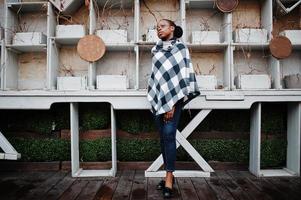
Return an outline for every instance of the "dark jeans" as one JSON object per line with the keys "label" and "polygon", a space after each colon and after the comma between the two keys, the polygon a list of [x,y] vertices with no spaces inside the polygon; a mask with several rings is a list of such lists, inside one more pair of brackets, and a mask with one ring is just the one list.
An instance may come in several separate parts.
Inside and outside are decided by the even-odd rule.
{"label": "dark jeans", "polygon": [[182,107],[182,99],[175,104],[175,110],[173,116],[168,122],[164,122],[163,120],[164,114],[154,115],[153,114],[156,126],[160,134],[160,143],[161,151],[163,158],[165,170],[168,171],[172,172],[175,170],[176,150],[176,133],[179,120],[181,115]]}

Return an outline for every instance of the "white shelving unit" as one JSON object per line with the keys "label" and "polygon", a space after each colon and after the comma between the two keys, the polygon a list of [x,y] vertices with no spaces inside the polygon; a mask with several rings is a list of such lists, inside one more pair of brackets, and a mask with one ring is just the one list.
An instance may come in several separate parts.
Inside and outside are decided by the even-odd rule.
{"label": "white shelving unit", "polygon": [[[99,0],[90,2],[90,8],[86,7],[81,3],[66,2],[66,6],[72,6],[73,13],[67,15],[57,12],[55,6],[48,2],[24,2],[10,1],[5,4],[5,21],[6,31],[4,56],[6,61],[2,75],[3,83],[3,89],[18,90],[28,89],[51,90],[56,90],[56,78],[62,75],[62,68],[71,67],[74,72],[75,76],[87,76],[88,82],[87,90],[96,90],[96,76],[101,75],[127,75],[129,82],[129,90],[146,90],[147,81],[151,72],[151,57],[150,50],[155,43],[144,40],[150,28],[154,28],[158,20],[162,18],[172,19],[184,28],[184,34],[181,39],[189,47],[193,64],[196,72],[205,75],[214,75],[217,80],[217,90],[240,90],[235,84],[234,79],[241,74],[266,74],[270,77],[272,84],[270,89],[289,89],[284,87],[283,78],[292,73],[300,73],[300,62],[299,53],[301,44],[293,44],[293,53],[291,57],[280,61],[272,57],[268,49],[268,44],[272,37],[273,23],[273,0],[253,1],[242,0],[236,10],[231,13],[223,13],[214,8],[214,0],[174,0],[161,2],[132,0],[114,1],[107,3]],[[84,25],[88,34],[96,34],[97,30],[127,30],[127,41],[122,43],[106,43],[107,52],[102,59],[94,63],[88,63],[80,59],[76,52],[76,47],[79,37],[73,37],[71,33],[69,38],[60,38],[55,35],[56,26],[61,23],[63,18],[71,23]],[[38,83],[29,79],[22,84],[18,84],[22,79],[22,54],[28,57],[30,52],[48,61],[42,66],[44,83]],[[26,22],[27,31],[40,31],[47,35],[47,44],[35,45],[15,45],[11,43],[14,32]],[[262,28],[267,30],[267,43],[238,43],[234,41],[233,32],[241,28]],[[220,42],[214,43],[201,42],[192,44],[191,39],[193,31],[220,31]],[[27,71],[35,71],[28,66],[25,71],[30,78]],[[36,17],[42,13],[44,17]],[[17,18],[22,15],[21,21]],[[32,65],[36,59],[32,59]]]}
{"label": "white shelving unit", "polygon": [[[186,139],[196,126],[200,124],[210,111],[214,109],[251,109],[251,134],[250,171],[258,176],[273,175],[283,175],[283,171],[269,171],[263,174],[260,168],[260,126],[261,102],[288,102],[288,134],[287,169],[289,175],[300,175],[300,131],[295,131],[301,129],[300,118],[301,88],[293,89],[285,88],[283,78],[287,75],[301,73],[301,44],[293,42],[293,53],[288,59],[278,60],[271,56],[268,45],[273,36],[271,31],[279,27],[279,22],[273,22],[275,6],[275,0],[240,0],[239,6],[231,13],[222,13],[215,7],[214,0],[171,0],[167,1],[141,0],[112,0],[105,4],[106,1],[98,0],[90,1],[89,8],[84,5],[84,1],[68,0],[64,1],[64,8],[59,12],[60,6],[57,0],[49,1],[26,1],[8,0],[4,2],[4,17],[5,39],[1,44],[1,77],[0,108],[13,109],[48,109],[53,102],[70,102],[72,142],[72,176],[90,176],[115,175],[116,169],[115,133],[116,129],[114,113],[114,109],[150,109],[145,97],[147,86],[147,81],[151,72],[151,48],[155,45],[155,41],[146,41],[148,30],[155,28],[158,20],[164,18],[174,20],[176,24],[181,25],[184,31],[182,40],[190,50],[192,62],[196,72],[203,75],[214,75],[217,80],[217,87],[208,91],[202,90],[200,96],[190,103],[190,109],[202,109],[199,113],[183,131],[177,133],[178,146],[182,145],[194,159],[205,171],[192,171],[176,172],[177,176],[210,176],[211,169],[197,152],[193,148]],[[110,102],[112,106],[112,169],[103,172],[93,171],[79,171],[78,150],[78,102]],[[85,25],[86,34],[97,34],[97,30],[127,30],[126,42],[106,44],[106,53],[99,61],[91,63],[83,61],[76,52],[76,46],[80,37],[73,36],[61,38],[56,36],[56,26],[69,23]],[[246,90],[237,88],[234,79],[241,74],[267,74],[271,79],[271,88]],[[84,90],[68,92],[57,90],[57,77],[67,75],[60,69],[65,66],[67,70],[72,68],[73,76],[87,76],[87,86]],[[127,75],[129,80],[129,88],[122,91],[105,91],[97,89],[96,78],[100,75]],[[267,30],[267,41],[263,43],[238,42],[234,40],[233,31],[240,28],[262,28]],[[43,32],[47,37],[47,43],[40,45],[12,45],[13,35],[21,29],[24,32]],[[209,31],[220,31],[220,42],[206,43],[207,42],[192,43],[191,36],[193,31]],[[162,161],[160,156],[146,172],[146,176],[163,176],[163,173],[158,170]],[[292,15],[297,20],[299,25],[293,29],[301,30],[300,5]],[[291,16],[283,21],[289,21]]]}

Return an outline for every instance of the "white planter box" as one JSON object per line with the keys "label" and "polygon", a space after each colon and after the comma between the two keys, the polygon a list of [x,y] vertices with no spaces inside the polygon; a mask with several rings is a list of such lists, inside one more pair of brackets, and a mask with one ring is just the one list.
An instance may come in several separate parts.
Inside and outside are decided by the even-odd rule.
{"label": "white planter box", "polygon": [[56,28],[56,37],[59,38],[81,38],[86,35],[86,31],[84,26],[82,25],[57,25]]}
{"label": "white planter box", "polygon": [[102,38],[102,40],[106,43],[127,43],[127,31],[125,30],[97,30],[96,35],[97,35]]}
{"label": "white planter box", "polygon": [[47,39],[46,35],[45,35],[41,32],[18,32],[20,33],[16,33],[13,38],[13,45],[37,45],[46,44]]}
{"label": "white planter box", "polygon": [[97,78],[97,89],[106,90],[125,90],[129,88],[129,81],[126,75],[98,75]]}
{"label": "white planter box", "polygon": [[200,89],[209,90],[215,90],[215,89],[217,86],[217,80],[215,75],[196,75],[196,80],[198,85]]}
{"label": "white planter box", "polygon": [[147,33],[146,38],[147,42],[156,42],[160,39],[159,38],[157,34],[157,30],[153,29],[149,29]]}
{"label": "white planter box", "polygon": [[57,77],[57,90],[85,90],[87,86],[87,80],[86,76],[81,76],[83,77]]}
{"label": "white planter box", "polygon": [[294,44],[300,44],[301,42],[301,30],[287,30],[283,31],[279,34],[285,36],[290,39],[291,43]]}
{"label": "white planter box", "polygon": [[271,87],[271,80],[269,76],[270,75],[265,74],[251,75],[244,75],[242,74],[235,77],[235,84],[237,88],[242,89],[270,89]]}
{"label": "white planter box", "polygon": [[255,29],[245,28],[243,29],[239,29],[235,30],[233,34],[234,34],[234,41],[237,43],[267,43],[267,30],[263,29]]}
{"label": "white planter box", "polygon": [[192,31],[192,44],[200,43],[205,44],[220,43],[220,32],[216,31]]}
{"label": "white planter box", "polygon": [[301,87],[301,74],[291,74],[293,75],[288,75],[284,77],[285,88],[296,89],[300,89]]}

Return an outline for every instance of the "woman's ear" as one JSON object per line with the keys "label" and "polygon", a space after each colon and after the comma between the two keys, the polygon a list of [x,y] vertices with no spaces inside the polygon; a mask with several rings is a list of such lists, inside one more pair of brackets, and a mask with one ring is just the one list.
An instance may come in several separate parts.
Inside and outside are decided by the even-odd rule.
{"label": "woman's ear", "polygon": [[175,29],[175,27],[174,26],[170,26],[172,31],[176,30]]}

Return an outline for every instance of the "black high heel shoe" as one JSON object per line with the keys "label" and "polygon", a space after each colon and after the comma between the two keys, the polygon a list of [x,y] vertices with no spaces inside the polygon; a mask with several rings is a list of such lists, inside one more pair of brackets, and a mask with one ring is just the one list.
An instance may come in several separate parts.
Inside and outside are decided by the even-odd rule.
{"label": "black high heel shoe", "polygon": [[[161,180],[157,185],[157,187],[156,185],[157,190],[161,190],[165,188],[165,180]],[[175,179],[173,175],[172,184],[173,185],[174,185]]]}
{"label": "black high heel shoe", "polygon": [[163,198],[169,198],[173,197],[173,188],[165,187],[163,189]]}
{"label": "black high heel shoe", "polygon": [[157,184],[157,187],[156,185],[157,190],[162,190],[165,186],[165,182],[166,181],[162,180]]}

